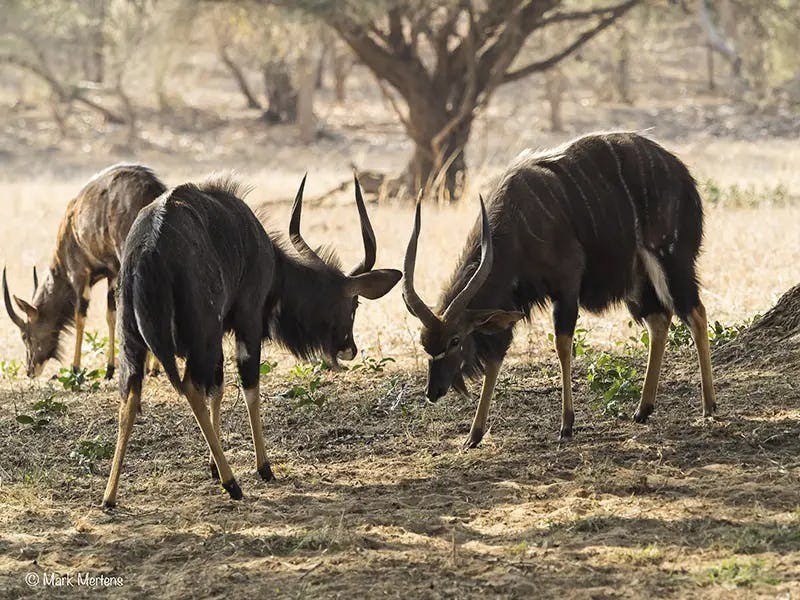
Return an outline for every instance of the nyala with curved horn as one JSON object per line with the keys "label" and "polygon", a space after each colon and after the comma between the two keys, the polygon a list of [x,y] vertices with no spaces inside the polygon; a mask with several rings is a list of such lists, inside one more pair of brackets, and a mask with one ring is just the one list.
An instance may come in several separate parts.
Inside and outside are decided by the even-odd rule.
{"label": "nyala with curved horn", "polygon": [[699,358],[704,415],[711,415],[716,406],[712,380],[705,308],[700,300],[695,265],[702,239],[703,211],[696,185],[684,163],[655,142],[630,132],[585,136],[560,149],[542,153],[524,152],[503,175],[486,208],[481,200],[481,219],[469,236],[459,264],[434,313],[414,290],[414,272],[420,224],[420,207],[417,203],[414,227],[405,258],[403,296],[409,311],[422,322],[421,343],[430,356],[426,396],[434,402],[452,387],[466,394],[464,378],[483,375],[483,385],[478,406],[465,447],[476,447],[484,435],[491,396],[517,321],[529,315],[532,307],[552,301],[556,351],[560,360],[562,380],[561,438],[571,437],[574,419],[570,378],[573,334],[580,306],[596,313],[619,301],[624,302],[637,322],[644,322],[649,331],[649,356],[642,397],[633,419],[641,424],[652,414],[668,328],[674,313],[690,327]]}
{"label": "nyala with curved horn", "polygon": [[141,165],[120,164],[108,168],[96,174],[69,204],[59,228],[55,251],[48,271],[39,285],[35,267],[33,273],[34,292],[30,303],[13,295],[14,301],[25,316],[18,315],[12,303],[4,268],[2,281],[5,307],[14,324],[20,329],[26,349],[27,376],[38,377],[48,359],[59,358],[59,338],[65,329],[74,325],[76,338],[71,368],[80,369],[82,340],[91,287],[101,279],[108,281],[107,310],[108,340],[106,378],[113,378],[116,316],[115,288],[125,239],[139,211],[165,191],[165,187],[151,170]]}
{"label": "nyala with curved horn", "polygon": [[[215,178],[199,185],[187,184],[175,187],[141,212],[129,235],[121,268],[120,307],[121,351],[119,389],[121,397],[118,439],[103,504],[114,506],[121,466],[141,397],[145,356],[148,348],[161,363],[174,388],[186,396],[211,453],[211,472],[235,500],[243,495],[224,456],[220,440],[220,407],[223,391],[223,334],[232,331],[236,341],[236,361],[250,420],[258,473],[266,481],[274,478],[266,456],[260,416],[259,373],[262,339],[276,340],[298,357],[321,355],[333,362],[355,358],[357,350],[353,337],[353,324],[359,297],[374,299],[385,295],[401,279],[401,271],[390,269],[373,270],[376,257],[376,241],[356,179],[356,199],[365,251],[363,260],[346,274],[330,251],[322,257],[309,247],[299,232],[305,176],[293,204],[289,233],[294,252],[265,232],[260,222],[242,199],[241,186],[226,178]],[[176,357],[185,357],[185,370],[181,377],[176,366]]]}

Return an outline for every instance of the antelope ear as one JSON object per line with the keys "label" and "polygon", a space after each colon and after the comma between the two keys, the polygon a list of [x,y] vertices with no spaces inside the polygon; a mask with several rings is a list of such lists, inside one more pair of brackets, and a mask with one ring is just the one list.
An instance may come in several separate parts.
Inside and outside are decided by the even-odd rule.
{"label": "antelope ear", "polygon": [[466,318],[472,329],[481,333],[492,334],[501,332],[509,328],[525,316],[523,312],[488,309],[472,309],[466,311]]}
{"label": "antelope ear", "polygon": [[391,269],[377,269],[358,275],[348,277],[346,292],[347,296],[361,296],[370,299],[376,299],[381,297],[388,293],[399,281],[403,275],[399,270]]}
{"label": "antelope ear", "polygon": [[38,309],[33,306],[27,302],[21,299],[16,296],[13,296],[14,300],[22,311],[25,312],[30,322],[34,320],[38,317]]}

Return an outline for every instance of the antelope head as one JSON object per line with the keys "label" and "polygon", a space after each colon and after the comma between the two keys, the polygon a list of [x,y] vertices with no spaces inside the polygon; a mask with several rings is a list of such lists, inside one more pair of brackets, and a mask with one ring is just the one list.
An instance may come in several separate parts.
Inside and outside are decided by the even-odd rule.
{"label": "antelope head", "polygon": [[352,360],[357,354],[357,349],[353,336],[353,325],[359,298],[376,299],[386,295],[402,277],[402,273],[395,269],[373,269],[376,260],[377,242],[366,209],[359,182],[354,174],[356,204],[359,215],[365,257],[346,273],[331,261],[326,261],[307,244],[300,233],[300,223],[305,176],[302,181],[294,202],[289,228],[291,243],[304,262],[314,272],[314,277],[305,283],[309,287],[298,301],[305,304],[310,308],[304,311],[303,326],[306,338],[314,338],[322,352],[335,367],[339,360]]}
{"label": "antelope head", "polygon": [[491,272],[493,260],[493,250],[490,225],[482,196],[480,200],[481,246],[480,262],[466,285],[439,314],[435,314],[419,296],[414,287],[414,274],[418,241],[421,223],[421,198],[417,201],[413,231],[405,254],[403,296],[408,311],[421,321],[422,327],[420,337],[422,345],[429,356],[426,397],[433,402],[444,396],[451,387],[463,395],[468,394],[464,376],[465,365],[473,363],[475,356],[474,333],[493,334],[509,328],[525,315],[521,312],[492,308],[469,308],[470,304]]}
{"label": "antelope head", "polygon": [[[10,295],[6,277],[6,271],[4,267],[2,277],[3,295],[6,310],[13,323],[20,329],[22,339],[26,349],[26,374],[32,378],[38,376],[41,372],[47,360],[57,357],[59,333],[58,329],[49,317],[34,305],[16,296]],[[33,272],[33,295],[35,296],[38,285],[38,279],[35,266]],[[26,318],[21,317],[15,310],[11,302],[12,297],[18,308],[24,313]]]}

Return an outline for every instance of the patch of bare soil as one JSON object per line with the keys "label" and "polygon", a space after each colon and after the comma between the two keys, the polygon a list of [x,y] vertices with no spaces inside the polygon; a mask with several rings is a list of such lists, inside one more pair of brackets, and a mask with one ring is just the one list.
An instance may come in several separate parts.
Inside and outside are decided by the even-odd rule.
{"label": "patch of bare soil", "polygon": [[[576,374],[577,431],[573,442],[557,441],[560,402],[555,359],[512,363],[503,373],[490,419],[491,429],[478,450],[460,451],[475,406],[451,395],[436,405],[421,404],[422,375],[399,370],[323,373],[324,405],[300,407],[284,396],[292,377],[274,372],[262,378],[265,432],[278,482],[266,484],[256,477],[244,403],[234,384],[228,387],[223,410],[224,447],[246,496],[235,503],[208,476],[206,447],[188,409],[162,378],[146,382],[143,416],[135,426],[121,481],[118,509],[108,513],[98,508],[110,460],[81,461],[75,453],[79,439],[115,440],[117,395],[110,386],[93,393],[69,394],[18,381],[4,387],[0,417],[0,598],[91,595],[91,588],[57,589],[26,585],[25,573],[90,573],[123,577],[123,585],[110,591],[118,597],[340,597],[344,598],[537,597],[794,597],[800,593],[800,394],[795,373],[781,372],[780,365],[716,369],[719,415],[712,420],[700,419],[699,378],[690,349],[668,355],[656,413],[646,426],[599,416],[589,406],[580,357]],[[50,393],[68,409],[37,432],[14,421],[14,415]]]}

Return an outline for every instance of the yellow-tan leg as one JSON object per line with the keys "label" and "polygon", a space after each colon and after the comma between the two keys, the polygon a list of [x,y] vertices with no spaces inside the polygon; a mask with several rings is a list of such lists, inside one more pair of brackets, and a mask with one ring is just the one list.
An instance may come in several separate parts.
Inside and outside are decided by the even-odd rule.
{"label": "yellow-tan leg", "polygon": [[[221,444],[221,434],[220,417],[221,403],[224,391],[224,386],[220,385],[211,389],[209,395],[210,404],[209,405],[210,418],[214,431]],[[209,463],[212,479],[219,480],[219,472],[212,452],[209,458]]]}
{"label": "yellow-tan leg", "polygon": [[140,402],[140,393],[131,390],[124,402],[120,403],[118,414],[118,435],[111,469],[104,494],[102,505],[106,507],[114,507],[116,503],[116,498],[122,463]]}
{"label": "yellow-tan leg", "polygon": [[205,396],[200,390],[195,387],[188,375],[184,380],[184,390],[193,413],[207,443],[216,464],[222,485],[234,500],[242,499],[242,492],[225,457],[219,440],[211,422]]}
{"label": "yellow-tan leg", "polygon": [[152,353],[148,352],[146,363],[147,372],[149,376],[154,377],[159,375],[161,366],[156,356]]}
{"label": "yellow-tan leg", "polygon": [[562,391],[562,412],[560,434],[561,439],[571,438],[574,421],[574,414],[571,385],[571,369],[572,345],[573,335],[561,334],[556,336],[555,343],[556,349],[560,364]]}
{"label": "yellow-tan leg", "polygon": [[649,349],[647,366],[644,384],[639,405],[633,417],[636,423],[645,423],[655,406],[655,400],[667,338],[671,318],[671,314],[655,313],[645,317],[645,323],[649,333]]}
{"label": "yellow-tan leg", "polygon": [[255,453],[257,471],[264,481],[269,481],[275,479],[268,460],[266,456],[265,445],[260,414],[260,398],[259,387],[257,384],[255,387],[244,390],[244,394],[248,412]]}
{"label": "yellow-tan leg", "polygon": [[81,363],[81,354],[82,342],[84,334],[86,316],[88,308],[90,296],[90,288],[86,284],[78,298],[75,314],[75,345],[72,366],[73,371],[80,371]]}
{"label": "yellow-tan leg", "polygon": [[716,411],[716,404],[711,365],[706,311],[702,302],[697,305],[691,312],[688,321],[697,352],[701,375],[701,384],[703,403],[703,417],[709,417]]}
{"label": "yellow-tan leg", "polygon": [[484,436],[486,429],[486,422],[493,393],[502,362],[486,364],[480,398],[470,430],[469,436],[464,444],[464,448],[476,448]]}

